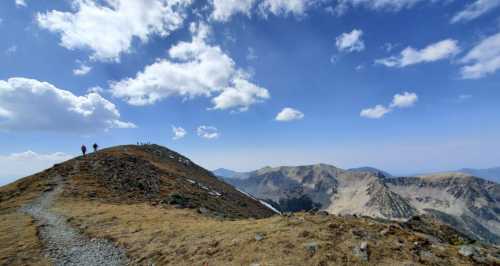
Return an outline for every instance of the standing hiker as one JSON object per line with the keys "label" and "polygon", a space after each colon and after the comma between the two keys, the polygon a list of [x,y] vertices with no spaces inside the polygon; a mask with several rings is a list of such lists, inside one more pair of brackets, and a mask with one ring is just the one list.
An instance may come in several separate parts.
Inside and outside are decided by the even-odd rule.
{"label": "standing hiker", "polygon": [[96,153],[98,149],[98,147],[99,147],[97,143],[94,143],[93,145],[94,153]]}
{"label": "standing hiker", "polygon": [[82,153],[84,157],[85,157],[87,149],[85,145],[82,145],[81,148]]}

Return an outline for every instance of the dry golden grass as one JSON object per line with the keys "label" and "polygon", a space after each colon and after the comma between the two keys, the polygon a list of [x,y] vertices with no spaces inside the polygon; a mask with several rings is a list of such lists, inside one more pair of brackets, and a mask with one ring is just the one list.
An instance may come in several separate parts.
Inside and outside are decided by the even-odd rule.
{"label": "dry golden grass", "polygon": [[40,195],[44,189],[46,189],[49,182],[46,177],[46,174],[42,173],[27,177],[5,186],[0,187],[0,214],[13,211],[21,206],[26,203],[29,202]]}
{"label": "dry golden grass", "polygon": [[[255,263],[261,266],[278,265],[439,265],[473,265],[472,260],[458,255],[457,246],[441,244],[431,244],[424,235],[370,219],[298,214],[288,217],[276,216],[264,219],[219,220],[198,214],[192,209],[176,209],[169,205],[155,205],[148,201],[126,200],[124,192],[111,193],[92,172],[81,171],[75,175],[72,171],[81,163],[77,159],[4,187],[0,188],[0,265],[49,265],[42,252],[43,248],[37,236],[37,229],[31,218],[18,212],[18,208],[37,197],[45,190],[56,185],[50,181],[53,176],[63,176],[65,190],[52,209],[65,216],[71,224],[90,237],[110,239],[126,250],[132,265],[251,265]],[[212,177],[207,171],[196,166],[191,168],[153,156],[131,147],[122,147],[116,151],[112,149],[87,158],[97,159],[111,155],[122,156],[124,151],[133,154],[138,153],[166,173],[162,189],[198,196],[200,201],[207,205],[208,197],[200,198],[200,192],[184,181],[184,177],[192,178],[225,193],[224,202],[211,200],[208,204],[227,204],[222,210],[239,212],[252,211],[254,202],[242,197],[237,191]],[[359,246],[362,241],[368,241],[369,261],[365,263],[353,255],[353,248]],[[305,246],[310,243],[317,243],[317,249],[313,252]],[[245,208],[234,204],[238,200],[248,203]],[[263,236],[261,240],[256,240],[256,234]],[[390,227],[389,233],[380,233]],[[271,211],[264,208],[264,214]]]}
{"label": "dry golden grass", "polygon": [[50,186],[50,182],[47,178],[47,173],[41,173],[36,175],[30,176],[8,185],[0,188],[0,265],[50,265],[49,261],[45,258],[42,251],[43,247],[37,235],[37,227],[31,217],[23,214],[18,211],[20,207],[38,197],[44,190]]}
{"label": "dry golden grass", "polygon": [[14,212],[12,213],[0,215],[0,265],[51,265],[42,254],[42,247],[37,235],[37,229],[31,218],[29,216]]}
{"label": "dry golden grass", "polygon": [[[257,220],[251,219],[236,221],[222,221],[202,216],[190,210],[158,208],[146,204],[116,205],[94,201],[79,201],[68,199],[61,199],[53,210],[71,218],[70,222],[91,237],[101,237],[111,239],[126,249],[133,265],[202,265],[250,265],[254,262],[263,265],[406,265],[471,265],[468,260],[458,255],[456,247],[445,245],[427,245],[422,249],[436,255],[431,258],[414,254],[415,242],[424,243],[424,238],[396,228],[393,233],[382,237],[380,233],[388,225],[365,219],[347,219],[334,216],[324,216],[300,214],[290,217],[275,217]],[[360,244],[362,240],[355,233],[360,230],[365,233],[364,239],[368,239],[370,254],[369,264],[361,261],[352,255],[353,247]],[[314,254],[309,252],[304,245],[311,242],[316,242],[319,248]],[[256,234],[261,234],[265,238],[259,241],[255,239]]]}

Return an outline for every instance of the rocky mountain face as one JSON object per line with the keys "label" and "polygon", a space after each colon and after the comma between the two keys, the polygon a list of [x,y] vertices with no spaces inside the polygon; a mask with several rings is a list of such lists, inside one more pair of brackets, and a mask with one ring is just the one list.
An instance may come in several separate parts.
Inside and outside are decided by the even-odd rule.
{"label": "rocky mountain face", "polygon": [[463,232],[476,239],[481,239],[500,244],[500,185],[493,182],[459,173],[444,174],[416,177],[403,177],[387,180],[388,187],[393,191],[405,198],[408,202],[422,213],[431,215],[453,226]]}
{"label": "rocky mountain face", "polygon": [[330,213],[342,215],[357,215],[396,220],[406,220],[417,215],[429,215],[451,226],[473,238],[495,243],[500,243],[500,184],[463,174],[446,174],[435,176],[390,178],[382,171],[371,169],[362,169],[343,170],[330,165],[320,164],[308,166],[265,168],[249,173],[248,179],[225,179],[226,181],[258,198],[264,199],[282,211],[308,210],[314,208],[322,209]]}

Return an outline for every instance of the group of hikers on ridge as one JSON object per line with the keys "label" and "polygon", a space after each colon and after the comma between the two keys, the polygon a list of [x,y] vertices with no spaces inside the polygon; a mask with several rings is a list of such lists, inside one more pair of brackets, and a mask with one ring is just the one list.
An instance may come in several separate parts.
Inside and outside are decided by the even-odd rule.
{"label": "group of hikers on ridge", "polygon": [[[84,144],[82,144],[81,149],[82,153],[84,157],[86,156],[87,148]],[[97,152],[98,148],[99,147],[97,143],[94,143],[92,147],[93,147],[94,151],[94,153]]]}

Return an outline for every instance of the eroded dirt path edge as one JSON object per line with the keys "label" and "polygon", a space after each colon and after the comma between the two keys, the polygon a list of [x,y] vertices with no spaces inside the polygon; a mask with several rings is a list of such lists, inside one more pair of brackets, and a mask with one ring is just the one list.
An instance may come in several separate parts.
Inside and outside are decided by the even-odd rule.
{"label": "eroded dirt path edge", "polygon": [[89,265],[110,266],[127,265],[127,258],[123,250],[115,246],[112,242],[102,239],[91,239],[81,234],[67,223],[64,217],[50,211],[55,199],[60,195],[63,190],[62,178],[59,175],[52,180],[56,185],[53,189],[42,193],[42,195],[30,203],[22,207],[20,211],[33,217],[39,227],[39,236],[44,244],[46,253],[57,266],[62,265]]}

